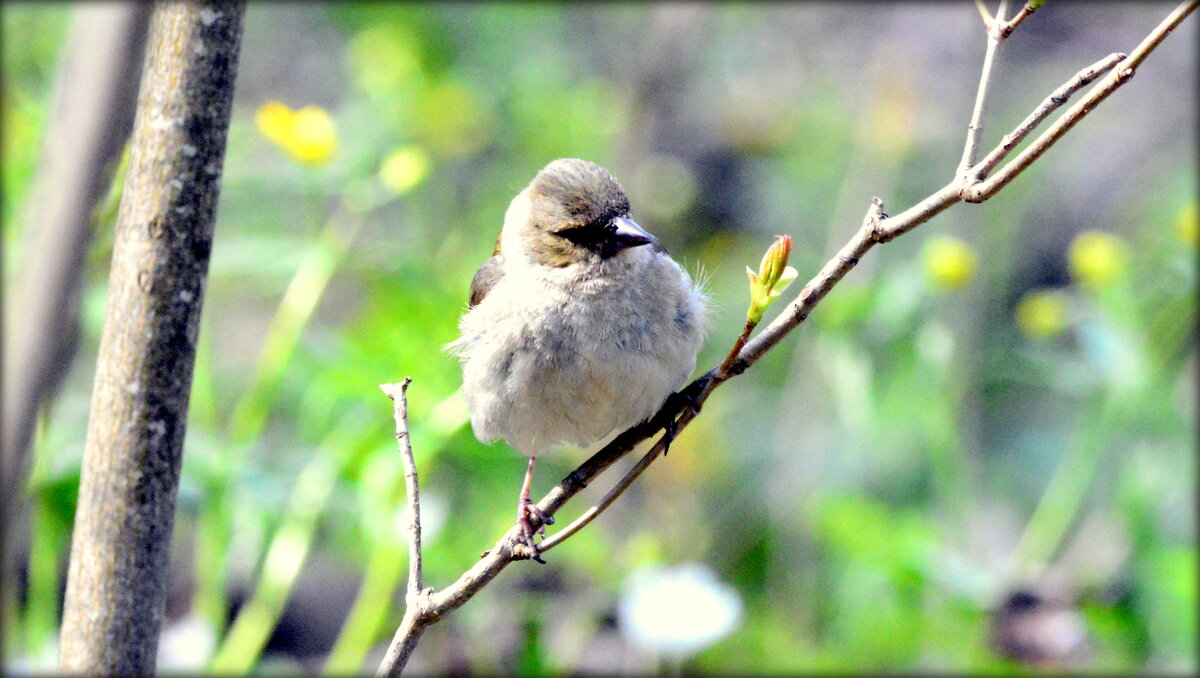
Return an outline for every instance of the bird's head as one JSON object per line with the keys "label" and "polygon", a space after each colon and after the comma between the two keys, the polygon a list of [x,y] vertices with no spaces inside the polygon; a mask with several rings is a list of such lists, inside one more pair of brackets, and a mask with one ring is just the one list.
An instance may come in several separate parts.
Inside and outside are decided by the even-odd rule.
{"label": "bird's head", "polygon": [[544,167],[524,190],[514,198],[506,214],[502,242],[505,254],[518,247],[533,263],[551,267],[565,267],[573,264],[603,262],[633,248],[658,241],[631,219],[628,197],[613,176],[599,165],[585,160],[568,158],[555,160]]}

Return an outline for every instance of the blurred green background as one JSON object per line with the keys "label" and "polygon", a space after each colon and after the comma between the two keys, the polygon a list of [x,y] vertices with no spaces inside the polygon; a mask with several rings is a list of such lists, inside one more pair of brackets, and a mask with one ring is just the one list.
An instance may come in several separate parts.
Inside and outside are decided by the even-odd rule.
{"label": "blurred green background", "polygon": [[[273,2],[249,5],[192,398],[160,669],[221,672],[372,671],[402,614],[405,563],[403,482],[388,401],[376,386],[411,375],[410,415],[424,501],[426,582],[445,587],[509,527],[525,461],[501,444],[482,446],[469,430],[457,363],[447,353],[474,269],[490,254],[507,202],[552,158],[582,156],[609,168],[630,193],[635,217],[710,288],[714,323],[698,369],[714,366],[739,332],[747,298],[745,274],[778,232],[796,240],[792,263],[805,281],[854,233],[873,194],[895,214],[948,182],[958,162],[986,41],[972,4],[378,4]],[[720,389],[664,458],[602,518],[538,565],[521,562],[424,636],[411,670],[543,674],[565,673],[886,671],[1022,672],[1040,664],[1096,671],[1196,671],[1196,17],[1191,18],[1109,99],[1031,169],[985,205],[958,205],[907,236],[872,252],[792,336],[749,372]],[[4,631],[6,672],[51,670],[112,242],[112,212],[101,218],[86,270],[81,345],[63,387],[43,412],[29,486],[31,544]],[[1014,33],[1000,59],[984,148],[1081,68],[1114,51],[1130,51],[1174,5],[1050,2]],[[4,3],[3,234],[6,297],[27,245],[23,200],[35,170],[72,8],[68,5]],[[542,494],[586,456],[567,450],[540,463],[534,493]],[[564,525],[616,480],[611,471],[559,515]]]}

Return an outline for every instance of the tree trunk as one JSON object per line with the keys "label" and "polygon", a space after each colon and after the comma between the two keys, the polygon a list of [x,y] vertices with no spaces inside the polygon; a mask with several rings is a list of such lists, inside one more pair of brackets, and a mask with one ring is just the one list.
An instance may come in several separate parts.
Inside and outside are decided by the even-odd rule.
{"label": "tree trunk", "polygon": [[154,5],[127,178],[118,218],[106,316],[94,386],[73,539],[60,644],[59,669],[70,674],[152,675],[164,608],[168,560],[192,372],[242,30],[243,2],[173,2]]}

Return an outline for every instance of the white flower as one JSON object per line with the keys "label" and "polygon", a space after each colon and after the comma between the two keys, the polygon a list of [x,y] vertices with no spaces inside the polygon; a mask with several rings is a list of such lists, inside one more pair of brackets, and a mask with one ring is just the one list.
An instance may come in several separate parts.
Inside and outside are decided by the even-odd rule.
{"label": "white flower", "polygon": [[195,612],[191,612],[186,616],[172,623],[166,624],[161,633],[158,651],[157,666],[160,671],[197,671],[203,668],[211,657],[216,648],[217,635],[215,630],[202,616]]}
{"label": "white flower", "polygon": [[619,627],[627,639],[635,645],[671,658],[684,658],[708,647],[734,630],[740,619],[742,604],[737,592],[730,586],[718,581],[709,567],[698,563],[687,563],[670,568],[646,567],[634,571],[626,581],[625,591],[618,608]]}

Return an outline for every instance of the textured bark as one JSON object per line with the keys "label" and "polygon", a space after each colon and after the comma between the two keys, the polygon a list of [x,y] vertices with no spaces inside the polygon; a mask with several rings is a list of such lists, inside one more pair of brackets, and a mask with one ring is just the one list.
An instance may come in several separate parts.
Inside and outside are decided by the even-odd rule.
{"label": "textured bark", "polygon": [[242,30],[243,2],[173,2],[154,5],[126,184],[118,218],[105,323],[95,381],[74,531],[58,664],[62,672],[113,675],[152,675],[164,606],[169,550],[197,336]]}
{"label": "textured bark", "polygon": [[4,573],[11,577],[27,546],[24,502],[30,443],[40,405],[50,400],[73,360],[78,332],[79,299],[84,258],[93,232],[92,215],[112,181],[112,173],[132,127],[150,5],[140,2],[84,4],[75,9],[66,53],[57,75],[54,114],[45,136],[45,145],[23,220],[27,244],[15,293],[7,298],[3,375],[3,423],[0,444],[3,473],[0,507],[6,517]]}

